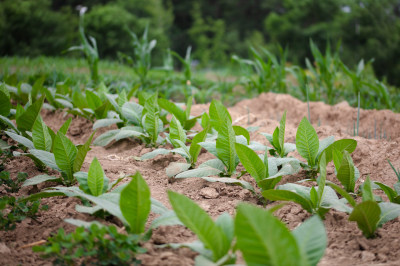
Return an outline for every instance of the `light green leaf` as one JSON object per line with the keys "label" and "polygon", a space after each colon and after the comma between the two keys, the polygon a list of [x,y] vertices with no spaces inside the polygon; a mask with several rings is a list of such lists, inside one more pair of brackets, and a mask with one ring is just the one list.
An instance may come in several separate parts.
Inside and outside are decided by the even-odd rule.
{"label": "light green leaf", "polygon": [[57,165],[54,154],[46,151],[40,150],[32,149],[28,152],[37,158],[47,166],[58,171],[62,171],[61,170]]}
{"label": "light green leaf", "polygon": [[374,201],[375,199],[373,192],[372,185],[370,179],[370,177],[368,176],[362,186],[362,197],[363,201]]}
{"label": "light green leaf", "polygon": [[120,200],[120,208],[123,215],[129,224],[129,229],[130,233],[137,234],[143,233],[145,229],[145,225],[151,208],[150,190],[146,182],[138,171],[133,177],[132,175],[132,181],[122,190]]}
{"label": "light green leaf", "polygon": [[380,218],[378,222],[378,227],[380,227],[387,222],[396,218],[400,215],[400,204],[393,203],[389,202],[380,202],[379,205],[381,212]]}
{"label": "light green leaf", "polygon": [[192,142],[189,149],[189,153],[191,157],[191,163],[194,164],[198,161],[197,160],[199,154],[201,150],[201,146],[199,144],[200,142],[204,142],[207,136],[207,134],[209,130],[209,126],[208,125],[205,129],[198,133],[193,137]]}
{"label": "light green leaf", "polygon": [[327,237],[324,225],[320,218],[318,216],[314,216],[304,222],[299,226],[292,231],[292,233],[296,239],[301,252],[303,256],[306,260],[308,265],[317,265],[320,260],[323,256],[325,252],[327,245]]}
{"label": "light green leaf", "polygon": [[93,130],[95,130],[99,128],[106,127],[107,127],[114,124],[123,122],[124,121],[118,118],[106,118],[104,119],[100,119],[96,121],[93,125]]}
{"label": "light green leaf", "polygon": [[170,124],[170,134],[169,136],[172,144],[176,147],[178,147],[174,141],[175,139],[179,140],[183,143],[186,143],[186,134],[181,124],[178,119],[177,120],[175,116],[173,116],[171,121]]}
{"label": "light green leaf", "polygon": [[80,171],[88,151],[90,151],[90,146],[95,133],[96,132],[93,132],[88,139],[84,144],[78,147],[76,158],[73,165],[73,171],[76,172]]}
{"label": "light green leaf", "polygon": [[93,145],[98,146],[105,146],[112,142],[114,139],[115,141],[115,137],[120,131],[120,129],[115,129],[117,130],[112,130],[108,131],[97,137],[93,143]]}
{"label": "light green leaf", "polygon": [[311,167],[315,165],[315,160],[318,153],[319,147],[319,140],[316,132],[305,116],[300,123],[296,135],[296,148],[300,155],[307,160],[308,163]]}
{"label": "light green leaf", "polygon": [[235,231],[237,238],[237,247],[242,253],[247,265],[272,265],[277,266],[304,265],[295,237],[290,232],[283,223],[273,216],[270,212],[248,204],[242,203],[237,208],[237,214],[235,220]]}
{"label": "light green leaf", "polygon": [[333,158],[333,154],[332,153],[334,149],[338,150],[338,151],[342,152],[345,150],[351,154],[356,148],[357,146],[357,141],[352,139],[342,139],[336,141],[327,148],[326,149],[326,159],[328,164]]}
{"label": "light green leaf", "polygon": [[355,184],[355,170],[353,162],[349,153],[345,150],[343,155],[343,159],[341,163],[341,165],[338,171],[337,176],[338,179],[348,192],[354,192]]}
{"label": "light green leaf", "polygon": [[167,176],[171,178],[172,177],[176,176],[178,174],[188,170],[189,169],[191,165],[187,163],[171,162],[167,168],[166,167],[166,172]]}
{"label": "light green leaf", "polygon": [[195,169],[194,169],[183,172],[175,176],[175,178],[184,178],[201,177],[205,177],[218,175],[223,172],[222,171],[218,169],[211,167],[203,167]]}
{"label": "light green leaf", "polygon": [[96,157],[95,157],[90,165],[88,173],[88,177],[87,181],[90,191],[93,196],[97,196],[101,195],[103,191],[104,179],[104,173],[102,168],[101,165]]}
{"label": "light green leaf", "polygon": [[22,185],[22,187],[23,187],[40,184],[40,183],[48,181],[60,181],[60,178],[58,177],[50,176],[45,174],[43,175],[38,175],[32,178],[26,180]]}
{"label": "light green leaf", "polygon": [[54,154],[57,165],[67,176],[69,182],[73,180],[74,179],[73,174],[73,168],[74,162],[76,158],[77,153],[77,149],[73,143],[63,134],[59,131],[56,136],[55,140],[54,141],[55,145],[54,146]]}
{"label": "light green leaf", "polygon": [[334,136],[329,136],[329,137],[322,139],[319,143],[319,148],[317,158],[319,158],[322,152],[328,147],[334,143]]}
{"label": "light green leaf", "polygon": [[237,153],[238,156],[242,164],[250,175],[258,182],[267,177],[267,175],[266,168],[263,162],[255,152],[249,148],[244,145],[237,143],[236,142],[235,146]]}
{"label": "light green leaf", "polygon": [[179,120],[181,124],[184,124],[186,120],[186,118],[185,111],[184,111],[175,104],[166,99],[160,98],[159,100],[158,98],[158,103],[161,108],[167,111],[172,114]]}
{"label": "light green leaf", "polygon": [[183,224],[195,233],[206,248],[212,250],[213,254],[213,260],[216,261],[225,255],[229,250],[230,244],[221,228],[217,226],[207,213],[194,202],[185,196],[175,192],[168,191],[168,195],[172,206],[176,214]]}
{"label": "light green leaf", "polygon": [[65,121],[63,125],[62,125],[58,131],[59,132],[60,132],[65,135],[66,135],[70,125],[72,121],[72,120],[71,116],[69,119]]}
{"label": "light green leaf", "polygon": [[123,117],[135,125],[141,125],[141,119],[143,110],[143,106],[140,105],[136,103],[130,102],[128,102],[123,105],[121,110],[122,114]]}
{"label": "light green leaf", "polygon": [[140,157],[141,160],[145,160],[152,159],[159,155],[164,155],[168,154],[172,152],[172,150],[165,149],[163,148],[158,148],[160,149],[156,149],[150,152],[146,153]]}
{"label": "light green leaf", "polygon": [[5,131],[6,134],[11,138],[16,141],[20,144],[21,144],[30,150],[31,149],[35,149],[34,144],[32,141],[27,138],[9,131]]}
{"label": "light green leaf", "polygon": [[[4,116],[8,116],[12,107],[9,95],[8,95],[5,93],[9,91],[4,90],[0,90],[0,115]],[[3,85],[0,85],[0,87],[3,87]]]}
{"label": "light green leaf", "polygon": [[248,131],[244,128],[240,126],[234,125],[233,128],[234,131],[236,136],[240,136],[240,135],[245,137],[247,141],[247,145],[251,144],[250,143],[250,135]]}
{"label": "light green leaf", "polygon": [[33,126],[32,133],[32,135],[33,143],[36,149],[43,150],[50,152],[52,148],[52,142],[53,144],[52,138],[49,132],[48,128],[40,116],[38,116],[36,121]]}
{"label": "light green leaf", "polygon": [[349,221],[356,221],[359,228],[367,238],[373,237],[379,221],[381,214],[381,210],[378,204],[374,201],[365,201],[355,206],[355,207],[349,217]]}
{"label": "light green leaf", "polygon": [[313,212],[313,208],[310,197],[308,191],[308,197],[304,197],[304,195],[300,195],[293,191],[281,189],[281,185],[277,190],[267,190],[262,192],[262,194],[266,199],[276,201],[291,201],[301,205],[303,209],[311,213]]}
{"label": "light green leaf", "polygon": [[235,136],[233,129],[229,120],[225,120],[219,126],[218,137],[216,141],[216,148],[218,157],[224,164],[226,166],[228,175],[232,174],[235,170],[237,165],[235,146],[236,141]]}
{"label": "light green leaf", "polygon": [[286,121],[286,109],[280,121],[279,132],[279,146],[281,150],[281,152],[280,156],[283,157],[285,152],[284,147],[285,128]]}
{"label": "light green leaf", "polygon": [[34,124],[39,114],[44,101],[44,96],[41,97],[41,98],[36,101],[26,109],[27,110],[20,115],[16,118],[16,120],[17,128],[22,131],[31,131]]}

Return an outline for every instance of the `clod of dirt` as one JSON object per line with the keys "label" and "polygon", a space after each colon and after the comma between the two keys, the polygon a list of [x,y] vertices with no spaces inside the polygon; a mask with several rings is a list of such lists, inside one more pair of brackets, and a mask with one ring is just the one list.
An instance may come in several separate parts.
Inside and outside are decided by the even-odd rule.
{"label": "clod of dirt", "polygon": [[215,188],[207,187],[206,187],[200,190],[200,196],[201,196],[207,199],[214,199],[219,197],[219,194]]}

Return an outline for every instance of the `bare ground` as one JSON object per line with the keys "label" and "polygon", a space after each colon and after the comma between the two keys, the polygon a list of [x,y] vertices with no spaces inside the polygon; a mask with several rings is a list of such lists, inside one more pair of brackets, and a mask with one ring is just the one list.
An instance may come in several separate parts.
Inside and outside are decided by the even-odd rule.
{"label": "bare ground", "polygon": [[[94,147],[88,154],[82,169],[87,172],[90,163],[95,156],[99,159],[108,177],[113,180],[124,174],[133,174],[139,170],[150,186],[152,196],[170,208],[167,196],[167,190],[172,190],[186,195],[195,201],[212,216],[216,217],[225,211],[234,216],[236,205],[241,201],[257,204],[257,199],[252,193],[239,187],[216,183],[209,183],[197,178],[178,180],[170,184],[164,170],[170,162],[182,160],[179,156],[174,155],[160,156],[150,161],[138,161],[134,158],[152,150],[134,140],[123,140],[105,147]],[[326,216],[325,224],[328,236],[328,247],[320,265],[400,265],[399,251],[400,247],[400,224],[398,218],[386,224],[378,230],[378,236],[373,239],[365,239],[354,223],[348,221],[348,214],[331,210]],[[373,181],[379,181],[391,186],[396,182],[396,177],[386,160],[390,159],[395,167],[400,168],[400,115],[390,111],[362,110],[360,118],[360,137],[354,137],[359,143],[352,157],[361,174],[357,186],[369,175]],[[50,265],[52,260],[43,260],[29,248],[22,248],[27,244],[46,239],[62,227],[69,232],[75,228],[64,222],[66,218],[93,220],[93,218],[75,211],[75,205],[80,201],[74,198],[59,197],[42,200],[49,206],[49,210],[40,212],[39,217],[35,220],[29,218],[18,224],[16,230],[7,232],[0,232],[0,265]],[[303,116],[307,116],[307,105],[288,95],[266,93],[257,98],[243,101],[229,109],[235,124],[246,126],[259,126],[259,130],[251,134],[252,139],[266,144],[266,139],[256,132],[272,133],[278,123],[283,111],[287,109],[286,142],[294,142],[297,127]],[[196,254],[188,249],[175,250],[156,248],[158,244],[193,241],[195,237],[189,230],[179,226],[162,227],[155,230],[150,241],[144,245],[148,250],[147,254],[140,255],[143,265],[193,265]],[[311,119],[320,138],[334,135],[335,139],[352,138],[353,124],[356,119],[357,111],[346,103],[329,106],[320,102],[310,103]],[[275,213],[292,230],[311,215],[295,204],[289,204]],[[75,143],[83,143],[91,134],[92,123],[82,118],[74,118],[68,135]],[[18,172],[27,172],[31,178],[39,173],[29,158],[13,158],[8,162],[7,169],[14,178]],[[47,125],[57,130],[68,117],[64,112],[53,112],[43,111],[42,115]],[[305,173],[301,172],[295,175],[287,177],[283,182],[294,182],[305,178]],[[208,110],[208,105],[194,105],[191,113],[195,115]],[[38,191],[28,187],[13,196],[25,196]],[[199,163],[209,159],[213,156],[203,152],[199,157]],[[334,181],[333,168],[328,168],[328,179]],[[244,180],[254,183],[249,176],[243,176]],[[54,184],[39,185],[40,190]],[[4,189],[0,187],[0,194],[5,194]],[[299,157],[296,153],[289,155]],[[151,214],[150,219],[156,217]]]}

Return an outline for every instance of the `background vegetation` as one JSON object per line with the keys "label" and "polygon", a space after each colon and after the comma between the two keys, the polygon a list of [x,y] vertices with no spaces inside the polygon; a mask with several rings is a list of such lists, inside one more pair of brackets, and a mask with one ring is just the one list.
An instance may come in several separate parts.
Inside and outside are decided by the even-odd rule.
{"label": "background vegetation", "polygon": [[323,0],[271,0],[267,1],[251,0],[221,0],[217,1],[205,0],[188,0],[184,1],[172,0],[65,0],[3,0],[0,4],[0,56],[36,56],[41,55],[56,56],[69,47],[79,42],[77,6],[84,5],[89,8],[85,21],[87,33],[97,39],[100,58],[117,59],[117,51],[132,53],[131,39],[127,29],[140,34],[149,23],[149,39],[158,39],[153,58],[154,63],[161,63],[164,50],[169,48],[183,55],[189,45],[193,47],[193,57],[203,66],[221,67],[229,61],[232,54],[248,58],[249,46],[265,46],[272,51],[278,53],[277,44],[289,48],[287,61],[304,66],[306,57],[312,58],[309,43],[310,38],[322,49],[329,41],[333,45],[341,39],[340,56],[346,65],[353,66],[362,58],[366,60],[374,59],[373,68],[378,77],[385,78],[393,85],[400,85],[400,61],[394,59],[399,58],[400,32],[400,2],[396,0]]}

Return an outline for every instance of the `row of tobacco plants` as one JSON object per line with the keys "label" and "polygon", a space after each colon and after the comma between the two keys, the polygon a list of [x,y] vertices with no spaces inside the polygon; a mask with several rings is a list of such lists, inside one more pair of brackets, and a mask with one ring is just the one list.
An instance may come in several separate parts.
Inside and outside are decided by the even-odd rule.
{"label": "row of tobacco plants", "polygon": [[[356,190],[356,182],[360,174],[351,157],[351,153],[356,149],[357,143],[354,139],[335,140],[333,136],[320,140],[307,118],[301,120],[297,129],[295,144],[285,142],[286,112],[282,117],[279,125],[273,132],[263,133],[269,145],[250,140],[250,132],[257,129],[233,125],[231,116],[223,104],[215,100],[211,102],[208,112],[196,117],[191,116],[192,97],[188,97],[186,104],[177,104],[136,88],[115,93],[103,84],[83,91],[61,84],[54,88],[43,86],[43,78],[33,84],[15,87],[2,83],[0,87],[0,110],[2,167],[12,157],[25,156],[30,157],[42,174],[29,178],[22,173],[14,180],[8,172],[2,171],[0,182],[10,194],[19,190],[21,186],[32,186],[44,182],[56,182],[60,185],[20,198],[5,196],[0,199],[0,225],[2,230],[13,230],[18,223],[26,217],[35,217],[39,209],[42,198],[57,197],[77,197],[82,203],[76,206],[76,211],[109,221],[116,221],[114,225],[70,219],[65,220],[77,226],[76,232],[67,234],[61,229],[43,245],[33,247],[35,251],[60,263],[73,264],[78,261],[108,265],[120,265],[138,263],[137,254],[146,252],[142,244],[149,240],[154,229],[160,226],[182,225],[193,231],[199,239],[191,243],[172,243],[165,245],[174,248],[187,247],[197,251],[196,264],[224,265],[234,264],[240,251],[247,264],[290,265],[316,265],[323,255],[327,244],[327,237],[322,220],[330,209],[348,213],[349,221],[356,222],[365,237],[372,238],[380,226],[400,215],[400,171],[395,170],[399,182],[392,188],[382,183],[372,181],[369,177]],[[147,160],[170,153],[181,155],[185,162],[173,162],[165,169],[167,178],[202,178],[209,182],[220,182],[243,187],[258,196],[261,207],[240,202],[234,216],[224,213],[214,220],[190,198],[172,191],[167,191],[172,210],[151,197],[150,189],[139,172],[111,181],[105,174],[99,161],[94,157],[87,172],[80,171],[91,145],[104,146],[124,138],[135,138],[156,149],[142,156],[139,160]],[[71,118],[56,132],[46,125],[39,113],[43,108],[59,110],[94,121],[93,130],[116,125],[94,139],[94,133],[81,145],[74,144],[67,136]],[[291,232],[273,213],[283,205],[270,205],[272,201],[295,202],[313,216]],[[307,172],[307,179],[297,183],[283,183],[283,177],[302,170]],[[213,155],[214,159],[198,164],[197,160],[202,148]],[[333,163],[336,179],[328,181],[326,168],[329,163]],[[374,190],[381,190],[387,195],[388,203],[374,194]],[[240,178],[245,174],[255,178],[252,184]],[[299,160],[288,155],[296,151],[303,159]],[[147,224],[150,212],[158,217]],[[201,125],[201,131],[192,130],[197,123]],[[240,163],[246,171],[236,170]],[[49,169],[58,174],[47,175]]]}

